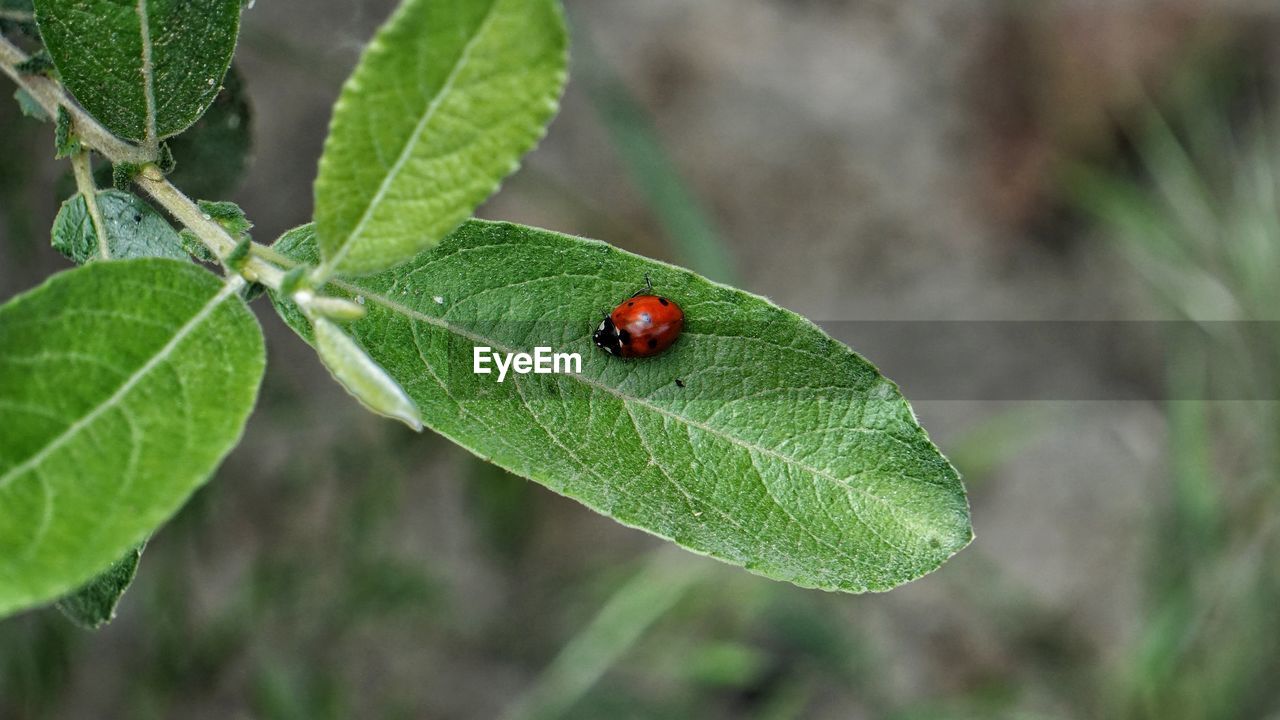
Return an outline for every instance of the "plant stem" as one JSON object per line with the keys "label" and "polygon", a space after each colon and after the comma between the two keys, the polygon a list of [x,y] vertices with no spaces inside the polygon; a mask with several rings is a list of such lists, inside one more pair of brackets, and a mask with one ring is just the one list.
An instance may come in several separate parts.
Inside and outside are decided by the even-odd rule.
{"label": "plant stem", "polygon": [[[180,190],[166,180],[155,165],[150,165],[135,179],[135,183],[145,192],[163,206],[180,222],[195,233],[220,260],[226,258],[239,244],[217,223],[208,216],[189,198]],[[261,283],[273,289],[279,289],[284,274],[277,266],[251,254],[242,271],[247,280]]]}
{"label": "plant stem", "polygon": [[86,150],[82,150],[70,156],[70,160],[79,192],[84,199],[94,228],[98,243],[99,254],[102,259],[110,259],[110,252],[105,224],[102,217],[97,199],[97,189],[92,176],[90,153]]}
{"label": "plant stem", "polygon": [[[45,76],[24,74],[16,68],[29,58],[23,51],[0,36],[0,69],[18,85],[29,93],[51,118],[56,117],[59,106],[65,108],[72,118],[76,135],[85,147],[91,148],[113,163],[131,163],[145,166],[135,180],[136,184],[175,218],[194,233],[200,241],[220,259],[226,258],[238,244],[221,226],[204,214],[194,202],[166,179],[154,163],[155,158],[143,149],[119,139],[76,104],[59,83]],[[263,259],[259,251],[250,255],[240,272],[248,280],[261,283],[275,290],[279,289],[283,274],[279,267]]]}
{"label": "plant stem", "polygon": [[0,68],[37,101],[51,119],[57,116],[58,107],[64,107],[71,116],[78,136],[82,141],[115,163],[122,162],[140,164],[151,162],[154,158],[146,155],[140,148],[117,138],[67,96],[60,84],[43,75],[26,75],[17,70],[17,66],[27,60],[28,56],[5,38],[0,37]]}
{"label": "plant stem", "polygon": [[291,269],[299,264],[297,260],[275,250],[271,247],[254,243],[251,248],[252,253],[278,266]]}

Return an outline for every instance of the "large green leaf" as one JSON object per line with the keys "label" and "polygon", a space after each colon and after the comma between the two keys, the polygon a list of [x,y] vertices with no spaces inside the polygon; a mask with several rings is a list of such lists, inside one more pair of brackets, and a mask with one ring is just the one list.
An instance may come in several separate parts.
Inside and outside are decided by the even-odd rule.
{"label": "large green leaf", "polygon": [[[370,314],[347,327],[353,338],[410,393],[427,425],[481,456],[618,520],[755,572],[805,586],[851,591],[886,590],[933,570],[972,539],[966,496],[957,474],[920,427],[898,389],[868,362],[809,322],[758,297],[717,284],[683,270],[623,252],[603,243],[510,224],[470,221],[434,249],[386,272],[353,281],[334,281],[330,288],[363,302]],[[590,337],[602,312],[640,287],[647,273],[660,293],[677,300],[686,309],[687,329],[670,351],[650,360],[621,360],[594,349]],[[482,345],[505,351],[544,346],[583,357],[581,375],[482,375],[472,373],[473,348]],[[278,248],[310,263],[317,260],[311,230],[305,226],[287,235]],[[281,315],[306,338],[309,328],[294,306],[280,302]]]}
{"label": "large green leaf", "polygon": [[[112,259],[126,259],[146,257],[165,257],[177,260],[187,260],[177,232],[169,225],[168,221],[143,200],[129,193],[116,190],[105,190],[96,193],[96,200],[106,229],[108,250]],[[79,265],[100,255],[98,238],[83,195],[77,194],[63,203],[52,228],[52,246]]]}
{"label": "large green leaf", "polygon": [[35,7],[40,33],[65,85],[84,108],[120,138],[150,143],[177,133],[195,122],[216,97],[236,44],[242,0],[36,0]]}
{"label": "large green leaf", "polygon": [[328,270],[357,274],[383,269],[431,246],[470,215],[518,165],[520,157],[537,143],[556,109],[566,72],[566,33],[557,0],[406,0],[372,41],[338,100],[316,180],[316,225]]}
{"label": "large green leaf", "polygon": [[0,306],[0,475],[0,615],[55,599],[83,584],[138,543],[175,512],[237,442],[254,402],[265,364],[261,329],[232,286],[192,263],[163,259],[137,259],[94,263],[56,275],[40,287]]}

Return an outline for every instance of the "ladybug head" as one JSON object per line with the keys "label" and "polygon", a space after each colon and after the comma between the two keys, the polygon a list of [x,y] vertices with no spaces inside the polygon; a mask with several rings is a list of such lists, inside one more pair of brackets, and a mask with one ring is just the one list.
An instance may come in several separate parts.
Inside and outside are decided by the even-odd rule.
{"label": "ladybug head", "polygon": [[622,338],[611,318],[606,314],[593,334],[593,341],[595,345],[611,355],[620,356],[622,349]]}

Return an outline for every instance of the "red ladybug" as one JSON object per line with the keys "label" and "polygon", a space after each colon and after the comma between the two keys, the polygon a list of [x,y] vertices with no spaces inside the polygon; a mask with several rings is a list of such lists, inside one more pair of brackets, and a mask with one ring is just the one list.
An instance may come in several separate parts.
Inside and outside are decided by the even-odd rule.
{"label": "red ladybug", "polygon": [[652,286],[646,277],[646,288],[620,304],[603,319],[593,335],[594,343],[609,354],[620,357],[650,357],[661,353],[671,346],[681,334],[684,324],[684,313],[676,303],[664,297],[651,294]]}

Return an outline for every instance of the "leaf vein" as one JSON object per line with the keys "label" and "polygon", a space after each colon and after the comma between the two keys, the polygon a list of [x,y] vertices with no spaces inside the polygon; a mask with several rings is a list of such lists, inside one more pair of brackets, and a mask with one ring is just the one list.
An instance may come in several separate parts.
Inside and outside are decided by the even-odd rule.
{"label": "leaf vein", "polygon": [[134,373],[110,396],[74,423],[25,461],[12,468],[0,477],[0,490],[5,487],[20,475],[38,466],[50,455],[93,423],[104,413],[122,402],[135,386],[171,355],[182,341],[201,324],[227,299],[235,296],[238,283],[228,283],[195,314],[176,331],[171,339]]}

